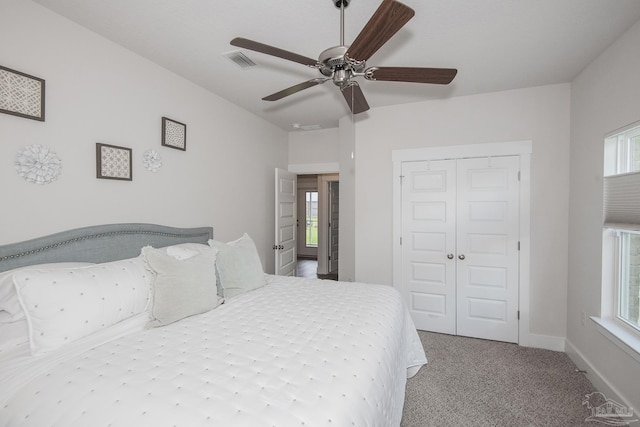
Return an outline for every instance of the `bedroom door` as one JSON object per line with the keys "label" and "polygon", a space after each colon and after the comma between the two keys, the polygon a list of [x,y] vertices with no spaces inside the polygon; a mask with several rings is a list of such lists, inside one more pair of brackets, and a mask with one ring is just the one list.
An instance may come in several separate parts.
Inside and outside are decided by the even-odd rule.
{"label": "bedroom door", "polygon": [[275,275],[295,276],[297,259],[296,248],[296,205],[297,175],[282,169],[276,169],[275,174],[275,242],[273,246],[275,253]]}
{"label": "bedroom door", "polygon": [[499,157],[403,162],[402,167],[402,290],[418,329],[518,343],[519,227],[519,156],[505,156]]}

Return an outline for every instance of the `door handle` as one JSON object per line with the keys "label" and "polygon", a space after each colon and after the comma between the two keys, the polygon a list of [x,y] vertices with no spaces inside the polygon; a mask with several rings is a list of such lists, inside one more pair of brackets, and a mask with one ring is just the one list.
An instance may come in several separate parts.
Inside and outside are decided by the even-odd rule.
{"label": "door handle", "polygon": [[465,259],[465,255],[464,254],[461,254],[457,257],[461,260],[464,260]]}
{"label": "door handle", "polygon": [[451,252],[450,254],[447,254],[447,258],[450,260],[454,258],[454,256]]}

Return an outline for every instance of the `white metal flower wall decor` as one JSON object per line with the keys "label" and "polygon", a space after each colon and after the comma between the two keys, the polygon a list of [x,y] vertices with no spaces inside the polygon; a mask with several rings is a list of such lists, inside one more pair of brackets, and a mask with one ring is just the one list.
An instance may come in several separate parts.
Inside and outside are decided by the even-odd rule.
{"label": "white metal flower wall decor", "polygon": [[15,168],[19,175],[23,177],[26,181],[37,184],[49,184],[57,179],[61,171],[61,161],[53,150],[41,145],[29,145],[17,153],[15,161]]}
{"label": "white metal flower wall decor", "polygon": [[162,165],[162,160],[160,154],[151,148],[143,153],[143,164],[146,169],[152,172],[157,172]]}

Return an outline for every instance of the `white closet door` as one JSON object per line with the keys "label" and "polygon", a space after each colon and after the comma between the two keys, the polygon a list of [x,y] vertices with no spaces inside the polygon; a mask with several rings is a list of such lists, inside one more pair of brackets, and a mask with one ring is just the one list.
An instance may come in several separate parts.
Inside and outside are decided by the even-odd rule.
{"label": "white closet door", "polygon": [[510,342],[518,342],[519,218],[519,156],[488,158],[460,159],[457,164],[457,334],[474,337]]}
{"label": "white closet door", "polygon": [[455,245],[455,211],[456,165],[455,160],[437,160],[439,161],[407,162],[402,163],[402,290],[417,328],[419,329],[452,334],[456,334],[456,310]]}

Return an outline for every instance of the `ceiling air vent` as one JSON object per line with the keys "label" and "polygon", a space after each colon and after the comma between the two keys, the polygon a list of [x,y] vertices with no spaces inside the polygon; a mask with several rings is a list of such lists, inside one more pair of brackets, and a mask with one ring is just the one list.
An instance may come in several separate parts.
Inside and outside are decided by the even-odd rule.
{"label": "ceiling air vent", "polygon": [[307,125],[303,125],[298,123],[294,123],[292,126],[294,129],[299,130],[307,131],[312,130],[317,130],[321,129],[321,126],[318,124]]}
{"label": "ceiling air vent", "polygon": [[234,51],[223,54],[224,56],[233,62],[243,70],[249,69],[257,66],[258,65],[254,62],[246,55],[240,51]]}

